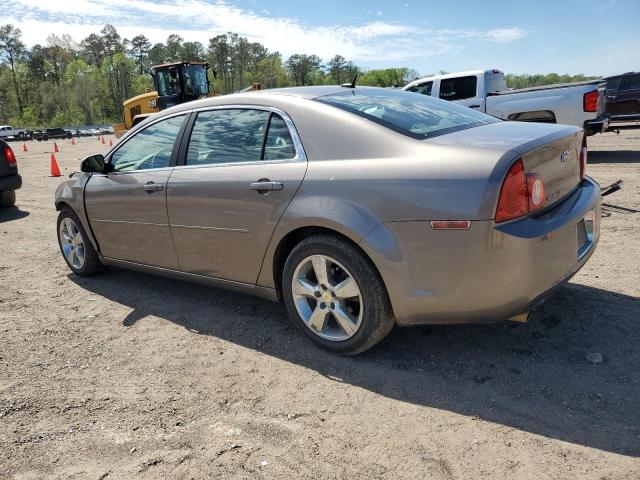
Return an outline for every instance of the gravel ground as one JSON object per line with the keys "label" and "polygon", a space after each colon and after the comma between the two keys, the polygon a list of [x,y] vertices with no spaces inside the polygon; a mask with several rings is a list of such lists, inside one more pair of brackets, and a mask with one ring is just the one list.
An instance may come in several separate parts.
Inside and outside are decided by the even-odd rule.
{"label": "gravel ground", "polygon": [[[18,193],[18,207],[0,214],[0,478],[31,479],[179,478],[422,479],[639,479],[640,470],[640,129],[590,137],[589,173],[604,185],[624,178],[625,189],[605,199],[600,247],[583,270],[553,298],[536,310],[527,324],[505,323],[483,326],[446,326],[397,329],[378,347],[353,359],[323,352],[294,330],[281,306],[254,298],[183,282],[113,269],[91,280],[70,275],[56,244],[53,192],[60,179],[47,177],[52,143],[29,142],[29,154],[14,143],[25,185]],[[77,146],[62,140],[57,157],[64,175],[78,169],[80,157],[106,149],[94,138],[82,138]]]}

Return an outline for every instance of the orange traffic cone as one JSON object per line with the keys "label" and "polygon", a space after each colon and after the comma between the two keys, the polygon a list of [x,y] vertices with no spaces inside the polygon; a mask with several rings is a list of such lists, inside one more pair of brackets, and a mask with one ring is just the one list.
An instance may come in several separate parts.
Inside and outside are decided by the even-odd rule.
{"label": "orange traffic cone", "polygon": [[59,153],[60,150],[59,149],[56,142],[54,142],[54,151],[55,153]]}
{"label": "orange traffic cone", "polygon": [[112,147],[113,143],[112,144],[112,140],[109,141],[109,146]]}
{"label": "orange traffic cone", "polygon": [[71,143],[72,145],[76,145],[76,142],[74,137],[72,137],[72,141]]}
{"label": "orange traffic cone", "polygon": [[50,163],[50,177],[60,177],[61,173],[56,159],[54,154],[52,153],[51,152]]}
{"label": "orange traffic cone", "polygon": [[22,151],[24,152],[28,152],[28,148],[25,141],[24,143],[23,141]]}
{"label": "orange traffic cone", "polygon": [[103,135],[102,138],[101,142],[103,145],[106,144],[104,137]]}
{"label": "orange traffic cone", "polygon": [[98,141],[101,142],[101,136],[98,136]]}

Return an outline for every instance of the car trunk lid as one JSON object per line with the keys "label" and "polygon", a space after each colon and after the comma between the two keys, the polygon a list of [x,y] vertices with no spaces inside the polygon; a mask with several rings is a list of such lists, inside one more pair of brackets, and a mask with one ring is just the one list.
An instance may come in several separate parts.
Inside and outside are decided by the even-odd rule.
{"label": "car trunk lid", "polygon": [[559,138],[527,151],[520,152],[526,174],[537,174],[543,181],[544,189],[545,207],[551,206],[564,198],[575,190],[581,181],[580,170],[580,152],[582,145],[582,135],[573,134]]}

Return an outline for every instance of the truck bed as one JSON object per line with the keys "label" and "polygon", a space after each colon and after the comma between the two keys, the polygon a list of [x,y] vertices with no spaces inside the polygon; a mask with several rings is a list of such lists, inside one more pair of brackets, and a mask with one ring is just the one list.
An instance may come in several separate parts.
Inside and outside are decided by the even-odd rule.
{"label": "truck bed", "polygon": [[556,89],[572,87],[576,86],[593,85],[598,85],[603,81],[600,79],[599,79],[585,81],[566,83],[524,88],[521,89],[505,90],[498,92],[487,93],[488,96],[498,96],[537,91],[544,90]]}

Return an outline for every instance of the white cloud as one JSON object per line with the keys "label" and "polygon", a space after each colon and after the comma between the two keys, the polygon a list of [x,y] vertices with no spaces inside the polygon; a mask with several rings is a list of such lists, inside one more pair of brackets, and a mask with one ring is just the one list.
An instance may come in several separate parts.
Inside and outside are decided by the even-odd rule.
{"label": "white cloud", "polygon": [[400,23],[379,20],[355,26],[311,26],[295,18],[273,17],[264,11],[258,12],[243,9],[221,1],[210,3],[204,0],[175,0],[171,3],[156,3],[151,0],[76,0],[72,2],[43,0],[14,0],[11,12],[15,18],[4,20],[22,28],[24,42],[29,45],[44,43],[49,33],[69,33],[78,41],[92,33],[97,33],[105,23],[112,23],[123,37],[129,38],[142,33],[153,42],[162,42],[171,33],[176,33],[186,40],[205,43],[213,36],[232,31],[240,34],[286,56],[295,53],[312,53],[327,59],[338,53],[355,61],[367,62],[416,59],[459,50],[470,40],[504,43],[519,40],[525,33],[516,26],[486,30],[430,30]]}

